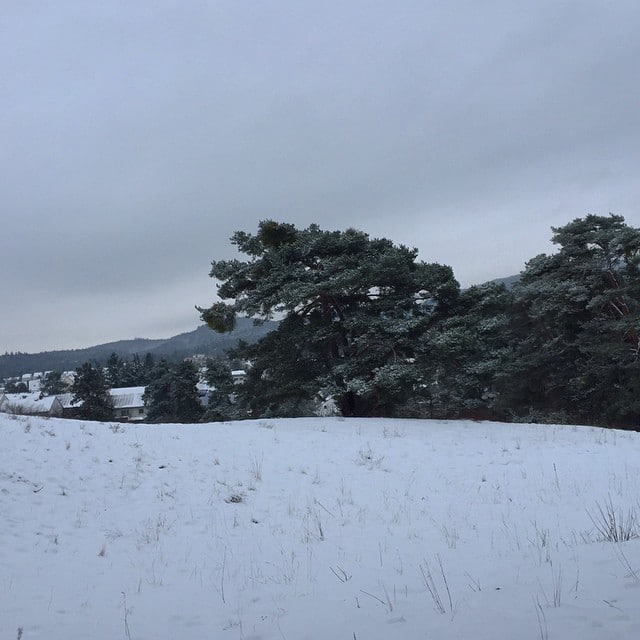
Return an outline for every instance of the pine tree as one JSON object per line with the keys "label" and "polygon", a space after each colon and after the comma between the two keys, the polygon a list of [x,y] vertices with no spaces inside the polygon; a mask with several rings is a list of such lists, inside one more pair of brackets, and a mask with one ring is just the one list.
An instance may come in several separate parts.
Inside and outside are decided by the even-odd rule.
{"label": "pine tree", "polygon": [[197,368],[188,360],[172,366],[165,359],[161,359],[154,370],[151,380],[145,390],[144,399],[147,410],[147,421],[152,422],[168,422],[187,423],[198,422],[204,413],[200,403],[196,386],[199,380]]}
{"label": "pine tree", "polygon": [[208,395],[208,401],[205,420],[210,421],[223,421],[235,419],[241,417],[242,413],[235,399],[236,390],[230,366],[226,361],[209,359],[207,365],[205,379],[212,389]]}
{"label": "pine tree", "polygon": [[127,386],[124,382],[126,365],[122,358],[114,352],[112,352],[106,364],[106,376],[107,382],[111,388],[117,388]]}
{"label": "pine tree", "polygon": [[504,396],[512,407],[526,407],[530,412],[522,417],[539,416],[543,419],[568,420],[595,423],[603,422],[621,426],[637,424],[640,419],[640,272],[640,230],[627,226],[621,216],[601,216],[589,215],[554,230],[553,241],[561,247],[554,255],[540,255],[528,262],[519,284],[515,287],[514,330],[519,338],[512,362],[506,373]]}
{"label": "pine tree", "polygon": [[113,351],[108,360],[106,366],[106,376],[110,387],[114,388],[123,387],[144,386],[149,382],[153,368],[153,356],[147,353],[143,362],[137,353],[132,355],[129,361],[126,361]]}
{"label": "pine tree", "polygon": [[171,392],[173,379],[173,375],[171,367],[167,360],[163,358],[158,361],[152,372],[150,381],[146,387],[143,398],[147,411],[147,420],[150,422],[166,422],[170,421],[173,414],[173,409]]}
{"label": "pine tree", "polygon": [[298,230],[294,225],[266,220],[260,223],[257,235],[236,232],[231,240],[249,259],[213,261],[210,275],[219,281],[218,295],[223,301],[200,311],[205,322],[216,331],[230,331],[235,325],[235,317],[240,314],[264,320],[283,315],[279,328],[254,345],[241,347],[234,355],[252,360],[252,366],[239,397],[250,404],[253,415],[293,415],[307,413],[318,399],[332,397],[345,415],[389,415],[413,394],[415,344],[417,338],[438,316],[446,313],[458,297],[459,287],[449,267],[416,261],[418,251],[394,245],[387,239],[372,239],[365,233],[354,230],[328,232],[314,225]]}
{"label": "pine tree", "polygon": [[95,366],[90,363],[86,363],[76,370],[76,375],[71,390],[73,394],[73,402],[78,405],[74,412],[77,417],[87,420],[97,420],[101,421],[108,420],[113,416],[113,404],[109,392],[109,388],[105,376],[101,367]]}
{"label": "pine tree", "polygon": [[17,379],[11,379],[5,380],[4,386],[5,388],[5,393],[24,393],[28,392],[28,385],[20,380],[16,378]]}
{"label": "pine tree", "polygon": [[461,417],[495,418],[503,417],[498,396],[498,382],[505,364],[509,362],[512,351],[511,346],[510,317],[513,300],[512,293],[502,284],[489,283],[464,289],[449,314],[428,330],[420,339],[419,365],[426,397],[422,402],[422,410],[418,413],[432,417],[456,418]]}
{"label": "pine tree", "polygon": [[201,418],[204,412],[198,396],[197,385],[199,381],[198,368],[190,361],[186,360],[177,364],[173,371],[173,382],[171,390],[171,397],[173,404],[173,418],[175,422],[184,423],[191,423],[198,422]]}
{"label": "pine tree", "polygon": [[43,395],[48,396],[63,394],[67,389],[67,385],[62,381],[61,372],[51,371],[46,373],[42,381],[40,390]]}

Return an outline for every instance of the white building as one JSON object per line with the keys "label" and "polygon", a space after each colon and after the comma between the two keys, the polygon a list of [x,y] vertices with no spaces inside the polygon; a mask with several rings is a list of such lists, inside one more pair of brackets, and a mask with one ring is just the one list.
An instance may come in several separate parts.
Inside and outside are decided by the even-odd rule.
{"label": "white building", "polygon": [[30,393],[2,394],[0,397],[0,411],[5,413],[31,415],[61,417],[63,414],[63,407],[59,399],[55,396],[49,396],[41,397],[40,392],[34,392]]}
{"label": "white building", "polygon": [[143,398],[145,390],[143,385],[138,387],[127,387],[110,389],[109,393],[113,402],[114,410],[114,419],[122,421],[143,421],[146,417],[146,409]]}

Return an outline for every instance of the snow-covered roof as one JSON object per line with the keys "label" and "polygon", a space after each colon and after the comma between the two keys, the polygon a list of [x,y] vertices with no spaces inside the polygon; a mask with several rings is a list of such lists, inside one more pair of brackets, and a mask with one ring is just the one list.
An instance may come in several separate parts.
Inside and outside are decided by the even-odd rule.
{"label": "snow-covered roof", "polygon": [[79,402],[74,403],[73,398],[74,394],[69,392],[68,393],[60,394],[56,396],[64,409],[67,409],[80,406],[83,403]]}
{"label": "snow-covered roof", "polygon": [[[143,396],[145,389],[144,385],[137,387],[128,387],[109,389],[109,395],[112,398],[114,409],[137,408],[144,406]],[[57,396],[65,410],[74,406],[78,406],[82,403],[73,403],[73,393],[65,393]]]}
{"label": "snow-covered roof", "polygon": [[140,386],[136,387],[112,388],[109,392],[113,402],[114,408],[118,409],[143,407],[144,405],[143,395],[145,390],[145,386]]}
{"label": "snow-covered roof", "polygon": [[0,400],[0,409],[14,411],[18,410],[27,413],[39,413],[43,414],[51,412],[59,401],[56,396],[49,396],[41,397],[39,392],[21,393],[4,394]]}

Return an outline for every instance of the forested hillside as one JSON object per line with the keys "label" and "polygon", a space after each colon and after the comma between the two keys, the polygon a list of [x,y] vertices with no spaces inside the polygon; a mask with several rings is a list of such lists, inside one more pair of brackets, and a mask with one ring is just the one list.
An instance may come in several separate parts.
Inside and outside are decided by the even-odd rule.
{"label": "forested hillside", "polygon": [[204,325],[192,331],[162,340],[139,339],[118,341],[81,349],[45,352],[34,354],[20,353],[0,355],[0,379],[38,371],[59,371],[74,370],[87,362],[105,364],[112,352],[125,359],[135,354],[142,357],[149,352],[157,359],[163,357],[172,360],[179,360],[187,356],[198,354],[210,356],[222,356],[228,349],[237,345],[240,340],[254,342],[276,326],[270,322],[256,326],[251,320],[240,318],[237,327],[232,333],[225,335],[217,334]]}

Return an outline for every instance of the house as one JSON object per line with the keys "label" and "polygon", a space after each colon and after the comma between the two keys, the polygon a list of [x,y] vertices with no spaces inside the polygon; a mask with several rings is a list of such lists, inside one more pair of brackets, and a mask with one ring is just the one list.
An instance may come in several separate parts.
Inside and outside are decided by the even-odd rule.
{"label": "house", "polygon": [[27,388],[29,392],[33,392],[40,391],[42,382],[46,372],[35,372],[33,373],[26,373],[21,376],[20,380]]}
{"label": "house", "polygon": [[[5,393],[0,392],[0,412],[16,414],[64,417],[71,417],[74,411],[80,404],[73,401],[74,394],[70,392],[51,396],[42,396],[40,392]],[[116,388],[109,390],[114,409],[113,419],[121,421],[143,421],[146,417],[146,409],[143,398],[145,386],[136,387]],[[29,380],[36,379],[32,376]]]}
{"label": "house", "polygon": [[72,386],[76,376],[76,371],[63,371],[60,378],[61,382],[68,388]]}
{"label": "house", "polygon": [[[135,387],[113,388],[108,391],[113,403],[113,419],[120,421],[141,421],[146,419],[146,409],[143,398],[145,387]],[[73,393],[65,393],[57,396],[63,409],[63,416],[72,416],[74,410],[80,405],[73,402]]]}
{"label": "house", "polygon": [[122,421],[143,421],[146,417],[146,409],[143,398],[145,390],[143,385],[138,387],[134,387],[114,388],[109,390],[109,393],[113,402],[114,410],[114,419]]}
{"label": "house", "polygon": [[238,384],[245,381],[246,375],[246,371],[242,369],[237,369],[239,370],[232,370],[231,373],[233,380],[235,384]]}
{"label": "house", "polygon": [[52,416],[61,417],[63,414],[63,407],[59,399],[55,396],[48,396],[42,397],[39,392],[26,393],[4,394],[0,397],[0,411],[6,413],[45,416]]}
{"label": "house", "polygon": [[68,392],[63,394],[59,394],[56,396],[61,404],[63,411],[63,417],[71,417],[74,409],[78,407],[80,403],[74,403],[73,400],[74,393]]}
{"label": "house", "polygon": [[206,408],[209,403],[209,396],[211,392],[216,388],[205,381],[201,381],[196,384],[196,388],[198,396],[199,401],[202,406]]}

